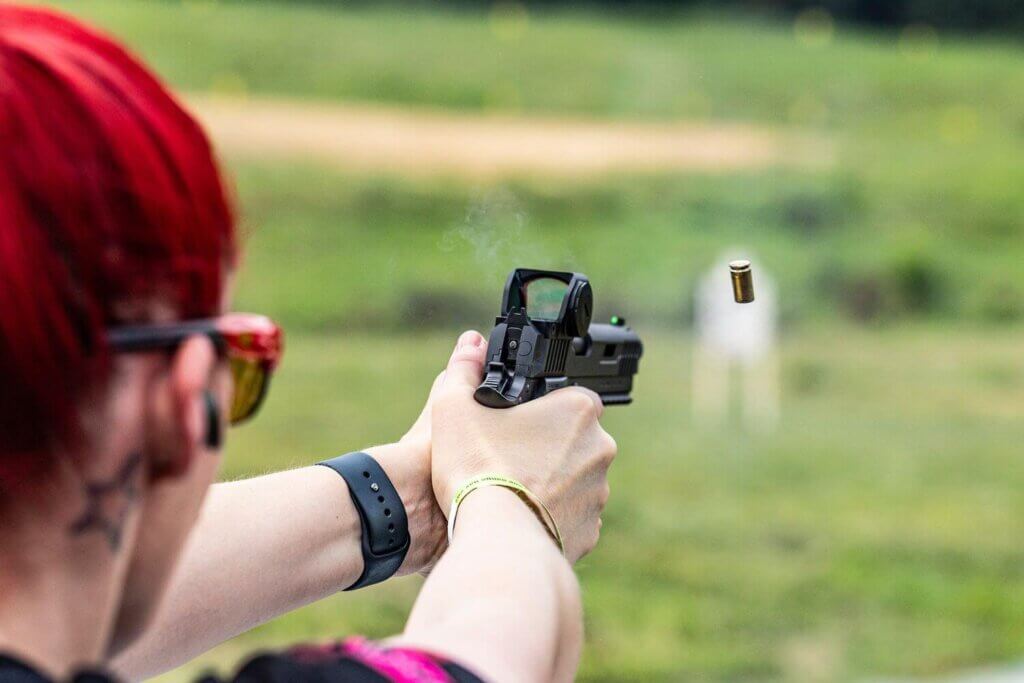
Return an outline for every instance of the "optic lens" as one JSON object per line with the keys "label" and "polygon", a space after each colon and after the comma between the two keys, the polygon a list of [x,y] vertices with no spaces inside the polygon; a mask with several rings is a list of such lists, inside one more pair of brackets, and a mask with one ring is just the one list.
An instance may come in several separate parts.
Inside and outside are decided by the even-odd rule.
{"label": "optic lens", "polygon": [[557,321],[568,286],[565,282],[551,278],[541,278],[530,282],[526,286],[526,302],[528,315],[533,319],[549,321]]}

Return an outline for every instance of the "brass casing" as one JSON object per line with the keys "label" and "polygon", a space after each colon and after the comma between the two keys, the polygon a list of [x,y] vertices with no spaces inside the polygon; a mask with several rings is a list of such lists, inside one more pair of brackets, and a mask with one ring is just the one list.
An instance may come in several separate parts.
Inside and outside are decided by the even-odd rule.
{"label": "brass casing", "polygon": [[736,260],[729,263],[730,272],[734,296],[736,303],[744,304],[753,302],[755,298],[754,293],[752,277],[751,264],[749,260]]}

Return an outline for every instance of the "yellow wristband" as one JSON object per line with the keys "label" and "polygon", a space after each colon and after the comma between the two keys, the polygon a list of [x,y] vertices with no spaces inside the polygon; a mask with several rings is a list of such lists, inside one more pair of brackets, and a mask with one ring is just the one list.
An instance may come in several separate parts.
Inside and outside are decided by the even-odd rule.
{"label": "yellow wristband", "polygon": [[513,490],[531,509],[545,527],[564,555],[564,548],[560,533],[553,517],[548,509],[541,500],[521,483],[514,479],[495,473],[489,473],[474,477],[463,483],[454,495],[448,518],[448,539],[450,544],[454,534],[455,522],[459,507],[465,498],[474,491],[487,486],[499,486]]}

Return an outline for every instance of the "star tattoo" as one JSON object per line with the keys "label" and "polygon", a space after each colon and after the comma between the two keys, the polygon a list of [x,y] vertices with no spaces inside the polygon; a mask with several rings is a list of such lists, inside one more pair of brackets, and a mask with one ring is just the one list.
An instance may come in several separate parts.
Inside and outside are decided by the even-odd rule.
{"label": "star tattoo", "polygon": [[136,453],[131,455],[118,472],[110,480],[95,482],[86,482],[84,490],[86,501],[86,510],[70,525],[70,534],[77,536],[92,532],[98,532],[104,535],[113,553],[120,548],[124,523],[131,507],[138,495],[136,475],[142,463],[142,453]]}

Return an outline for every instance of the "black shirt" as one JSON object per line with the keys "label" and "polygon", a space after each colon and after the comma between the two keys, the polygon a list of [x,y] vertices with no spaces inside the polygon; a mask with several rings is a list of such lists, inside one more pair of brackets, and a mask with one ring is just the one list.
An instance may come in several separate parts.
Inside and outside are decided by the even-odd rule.
{"label": "black shirt", "polygon": [[[283,653],[271,653],[254,656],[232,677],[226,679],[215,676],[202,677],[198,683],[483,683],[480,679],[459,665],[420,651],[402,648],[388,649],[358,638],[342,642],[313,646],[300,646]],[[25,663],[8,656],[0,655],[0,683],[57,683]],[[83,670],[68,678],[69,683],[116,683],[117,679],[104,672]]]}

